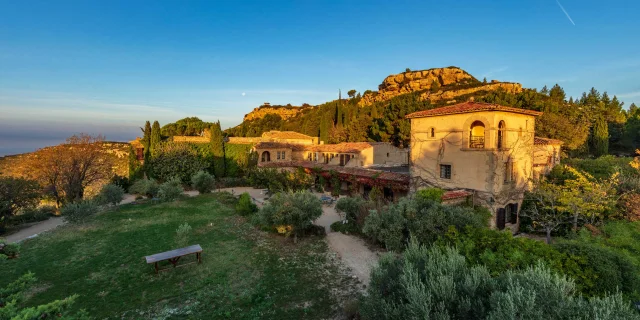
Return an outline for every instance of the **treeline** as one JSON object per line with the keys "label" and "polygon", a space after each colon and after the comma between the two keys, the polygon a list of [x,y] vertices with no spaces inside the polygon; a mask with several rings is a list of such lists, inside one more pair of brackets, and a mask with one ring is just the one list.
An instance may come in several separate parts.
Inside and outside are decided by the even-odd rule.
{"label": "treeline", "polygon": [[[536,135],[565,141],[564,148],[571,156],[600,156],[608,153],[631,155],[635,149],[640,148],[640,109],[633,103],[628,110],[623,109],[623,104],[615,96],[611,97],[605,92],[601,93],[594,88],[584,93],[577,99],[567,98],[563,89],[557,84],[550,89],[545,87],[539,91],[535,89],[526,89],[516,95],[503,90],[491,91],[482,91],[456,97],[456,101],[466,101],[473,97],[475,101],[495,103],[515,107],[545,112],[536,123]],[[426,110],[446,105],[444,101],[436,103],[421,100],[420,95],[425,91],[418,91],[402,95],[364,107],[357,106],[361,96],[350,90],[350,98],[331,101],[312,108],[306,108],[298,116],[285,120],[274,114],[268,115],[260,119],[248,121],[225,131],[230,136],[259,136],[264,132],[271,130],[291,130],[318,137],[326,143],[365,141],[391,142],[399,147],[408,147],[410,140],[410,122],[404,118],[407,114],[417,111]]]}
{"label": "treeline", "polygon": [[188,118],[193,128],[210,129],[211,135],[208,143],[197,143],[173,142],[164,135],[162,130],[168,126],[161,127],[156,120],[152,125],[148,120],[143,129],[143,137],[141,141],[144,148],[144,162],[138,161],[133,150],[130,154],[129,171],[129,180],[139,179],[146,175],[148,177],[163,180],[178,178],[184,183],[188,183],[192,176],[199,171],[205,171],[213,175],[217,178],[233,178],[242,177],[246,171],[255,165],[257,157],[251,152],[251,145],[243,145],[225,144],[224,137],[219,121],[211,124],[208,128],[203,126],[208,123],[196,118]]}

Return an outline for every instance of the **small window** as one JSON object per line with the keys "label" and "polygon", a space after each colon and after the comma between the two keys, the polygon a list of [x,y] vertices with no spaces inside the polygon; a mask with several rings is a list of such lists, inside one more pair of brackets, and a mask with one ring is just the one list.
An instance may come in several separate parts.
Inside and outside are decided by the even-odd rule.
{"label": "small window", "polygon": [[433,128],[430,128],[430,137],[433,138],[435,137],[435,128],[431,127]]}
{"label": "small window", "polygon": [[445,179],[451,179],[451,165],[440,165],[440,178]]}
{"label": "small window", "polygon": [[504,181],[506,183],[515,181],[516,175],[515,168],[512,160],[505,162],[505,166]]}
{"label": "small window", "polygon": [[277,151],[277,160],[281,159],[280,158],[280,151]]}
{"label": "small window", "polygon": [[388,153],[385,155],[388,157],[391,155]]}
{"label": "small window", "polygon": [[285,151],[282,151],[282,156],[281,154],[282,160],[284,160],[286,159],[285,152]]}

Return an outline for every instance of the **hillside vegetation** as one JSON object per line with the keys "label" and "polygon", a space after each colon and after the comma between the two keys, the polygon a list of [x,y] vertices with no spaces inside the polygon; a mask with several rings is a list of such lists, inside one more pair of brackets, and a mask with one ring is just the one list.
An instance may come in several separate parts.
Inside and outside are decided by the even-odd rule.
{"label": "hillside vegetation", "polygon": [[[362,95],[352,90],[348,92],[348,98],[334,100],[309,108],[302,108],[295,115],[284,118],[276,112],[262,112],[260,117],[247,115],[249,120],[225,132],[231,136],[259,136],[268,130],[293,130],[312,136],[317,136],[326,143],[365,141],[391,142],[400,147],[409,146],[410,123],[404,117],[410,113],[466,101],[472,98],[476,101],[493,103],[545,112],[536,123],[536,132],[538,136],[563,140],[566,151],[575,156],[598,156],[610,153],[631,155],[640,145],[640,111],[633,103],[627,111],[617,98],[592,88],[577,98],[567,97],[563,89],[557,84],[550,89],[545,86],[542,90],[522,88],[520,84],[494,81],[478,80],[463,70],[454,67],[417,71],[408,71],[387,77],[379,87],[379,91],[366,90]],[[270,109],[278,110],[276,106]]]}

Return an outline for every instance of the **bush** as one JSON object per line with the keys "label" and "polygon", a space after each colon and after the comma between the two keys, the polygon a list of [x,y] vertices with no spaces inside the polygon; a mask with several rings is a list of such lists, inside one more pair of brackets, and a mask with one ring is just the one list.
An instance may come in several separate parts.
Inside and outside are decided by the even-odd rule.
{"label": "bush", "polygon": [[52,302],[41,305],[26,307],[24,301],[29,296],[36,291],[32,287],[37,281],[33,273],[27,273],[15,281],[10,283],[5,287],[0,289],[0,319],[51,319],[56,318],[63,319],[86,320],[91,318],[85,311],[73,312],[69,311],[72,305],[77,299],[79,295],[73,295],[62,300],[56,300]]}
{"label": "bush", "polygon": [[443,196],[445,192],[443,189],[435,188],[429,188],[425,189],[422,189],[417,191],[415,194],[416,197],[419,197],[424,200],[430,200],[434,202],[441,203],[442,201],[442,196]]}
{"label": "bush", "polygon": [[98,206],[92,201],[85,201],[87,200],[75,203],[70,203],[64,206],[61,210],[61,214],[64,220],[69,223],[82,223],[84,222],[98,211]]}
{"label": "bush", "polygon": [[180,247],[186,247],[188,242],[188,237],[192,230],[192,228],[189,224],[185,222],[184,224],[180,225],[176,231],[176,244]]}
{"label": "bush", "polygon": [[3,256],[0,260],[8,258],[15,258],[20,252],[20,245],[17,243],[8,243],[0,238],[0,256]]}
{"label": "bush", "polygon": [[301,168],[299,168],[293,172],[285,171],[281,171],[271,168],[258,168],[251,171],[248,178],[250,184],[255,188],[268,188],[272,193],[283,192],[291,192],[308,190],[313,186],[313,178],[309,175]]}
{"label": "bush", "polygon": [[192,148],[189,143],[163,143],[155,148],[152,156],[149,162],[149,166],[151,169],[152,176],[161,180],[167,180],[177,178],[183,183],[189,183],[193,175],[202,170],[206,169],[208,165],[204,159],[198,155],[197,151]]}
{"label": "bush", "polygon": [[212,193],[213,197],[219,202],[231,208],[235,208],[238,202],[238,200],[232,193],[225,191],[221,191],[223,192],[216,192]]}
{"label": "bush", "polygon": [[432,319],[511,319],[515,318],[532,319],[637,319],[637,315],[619,294],[603,298],[585,299],[576,294],[575,285],[571,279],[553,273],[541,264],[522,270],[509,270],[493,279],[485,266],[469,266],[462,255],[450,247],[445,248],[420,246],[414,240],[400,258],[390,254],[384,256],[377,267],[372,270],[370,283],[367,294],[362,298],[360,312],[363,319],[412,319],[417,318]]}
{"label": "bush", "polygon": [[99,194],[98,193],[98,198],[100,202],[106,204],[110,204],[116,207],[124,198],[125,191],[121,186],[114,184],[108,184],[103,186]]}
{"label": "bush", "polygon": [[29,208],[25,209],[19,214],[12,216],[9,220],[9,224],[14,225],[36,222],[42,221],[46,220],[55,215],[56,211],[55,207],[51,206],[43,206],[38,208]]}
{"label": "bush", "polygon": [[354,221],[336,221],[330,225],[330,229],[335,232],[340,232],[346,234],[359,234],[361,233],[360,228]]}
{"label": "bush", "polygon": [[248,181],[243,177],[226,177],[219,179],[219,184],[220,188],[228,188],[239,187],[248,186],[250,185]]}
{"label": "bush", "polygon": [[124,190],[127,190],[131,185],[129,178],[117,175],[114,175],[110,180],[110,182],[108,183],[119,186]]}
{"label": "bush", "polygon": [[154,179],[139,179],[128,189],[131,194],[148,196],[148,198],[152,198],[156,197],[159,190],[159,186]]}
{"label": "bush", "polygon": [[158,194],[158,198],[163,201],[173,201],[179,198],[183,194],[184,190],[179,179],[175,178],[177,179],[172,179],[163,183],[159,187]]}
{"label": "bush", "polygon": [[236,211],[241,215],[245,216],[250,215],[258,211],[257,205],[252,201],[251,196],[247,193],[245,192],[240,195],[238,203],[236,205]]}
{"label": "bush", "polygon": [[337,213],[341,214],[341,218],[355,225],[362,226],[366,217],[369,213],[369,205],[365,199],[358,197],[343,197],[338,200],[335,207]]}
{"label": "bush", "polygon": [[444,236],[451,226],[459,230],[464,229],[467,225],[476,228],[481,228],[485,226],[485,217],[475,212],[473,208],[443,205],[421,197],[414,198],[403,198],[397,203],[390,205],[385,209],[371,213],[366,219],[363,229],[364,233],[385,246],[388,250],[401,250],[411,236],[421,243],[429,244]]}
{"label": "bush", "polygon": [[303,234],[306,229],[311,227],[313,221],[322,215],[322,204],[319,198],[307,191],[302,192],[288,193],[279,193],[272,197],[266,205],[260,210],[256,216],[256,221],[261,227],[273,230],[277,228],[284,228],[288,229],[288,234],[294,234],[294,242],[297,242],[297,236]]}
{"label": "bush", "polygon": [[215,181],[214,176],[204,171],[198,171],[191,179],[192,187],[197,190],[201,194],[210,193],[214,189],[215,185]]}
{"label": "bush", "polygon": [[36,181],[28,180],[20,178],[6,177],[0,177],[0,229],[3,229],[10,218],[21,210],[34,208],[39,202],[41,195],[40,187]]}

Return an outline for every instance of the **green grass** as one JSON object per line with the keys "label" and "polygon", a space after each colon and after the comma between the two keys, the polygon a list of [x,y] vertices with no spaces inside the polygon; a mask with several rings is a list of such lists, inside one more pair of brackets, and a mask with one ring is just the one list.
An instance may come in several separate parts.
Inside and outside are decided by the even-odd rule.
{"label": "green grass", "polygon": [[[0,262],[1,273],[0,286],[4,286],[28,271],[34,272],[39,281],[33,296],[27,301],[29,306],[60,299],[75,293],[81,296],[73,308],[86,310],[96,318],[155,319],[171,318],[222,319],[309,319],[333,318],[341,311],[341,304],[355,297],[356,283],[328,254],[326,244],[321,237],[306,238],[294,245],[291,240],[259,231],[235,213],[229,200],[219,194],[210,194],[170,203],[156,204],[125,205],[118,210],[101,213],[88,223],[78,226],[66,225],[54,231],[23,243],[20,258]],[[155,275],[152,266],[145,264],[143,256],[176,248],[176,228],[187,221],[193,228],[188,240],[189,244],[200,244],[204,250],[203,263],[199,265],[193,264]]]}

